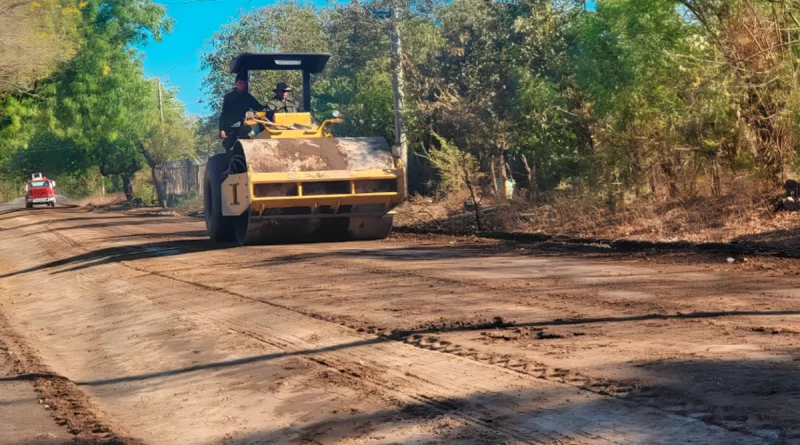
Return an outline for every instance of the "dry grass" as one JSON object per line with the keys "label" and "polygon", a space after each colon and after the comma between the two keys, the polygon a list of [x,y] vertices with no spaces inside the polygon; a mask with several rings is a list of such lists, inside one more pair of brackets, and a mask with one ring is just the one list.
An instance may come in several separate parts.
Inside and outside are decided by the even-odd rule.
{"label": "dry grass", "polygon": [[599,205],[592,205],[590,199],[575,197],[558,197],[550,204],[532,208],[522,215],[525,222],[519,229],[524,231],[543,232],[558,235],[597,237],[606,238],[668,241],[683,240],[696,242],[719,241],[730,241],[746,234],[769,230],[782,226],[787,219],[784,214],[773,214],[771,200],[746,196],[728,195],[719,197],[699,197],[681,200],[638,201],[619,211],[611,211]]}
{"label": "dry grass", "polygon": [[[593,197],[586,193],[571,192],[550,194],[537,204],[517,200],[505,205],[484,204],[488,209],[483,212],[485,231],[540,233],[557,236],[658,241],[723,242],[769,237],[777,233],[783,239],[800,224],[800,212],[774,212],[776,198],[781,193],[744,183],[727,185],[729,193],[719,197],[703,196],[681,199],[648,199],[634,200],[616,211],[610,209],[601,198]],[[413,197],[398,211],[397,225],[411,227],[417,230],[428,230],[462,234],[474,231],[474,218],[470,219],[469,213],[454,211],[456,199],[434,200],[430,198]]]}
{"label": "dry grass", "polygon": [[[417,195],[411,197],[399,208],[395,217],[395,225],[401,227],[410,227],[416,230],[448,233],[455,234],[471,234],[477,232],[477,226],[474,209],[470,193],[464,189],[456,192],[435,198],[425,197]],[[498,209],[496,200],[487,194],[478,199],[478,203],[481,209],[481,219],[485,231],[500,230],[493,218]]]}
{"label": "dry grass", "polygon": [[110,193],[105,195],[97,194],[79,200],[71,201],[71,203],[81,206],[102,207],[122,204],[126,201],[124,193]]}

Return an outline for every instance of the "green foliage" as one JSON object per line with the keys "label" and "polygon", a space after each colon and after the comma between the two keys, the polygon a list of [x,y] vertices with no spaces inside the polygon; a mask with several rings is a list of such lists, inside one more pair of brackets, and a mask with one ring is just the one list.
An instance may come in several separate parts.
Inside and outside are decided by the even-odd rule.
{"label": "green foliage", "polygon": [[315,84],[315,94],[313,105],[320,116],[329,116],[333,110],[339,110],[345,118],[345,124],[333,128],[336,134],[342,136],[383,136],[388,139],[393,139],[393,110],[391,76],[385,66],[389,60],[381,60],[383,67],[377,63],[369,65],[355,75],[353,79],[335,78],[328,78],[322,79]]}
{"label": "green foliage", "polygon": [[94,195],[100,191],[102,182],[102,178],[96,170],[88,172],[80,171],[54,176],[53,179],[57,181],[56,192],[61,195],[67,196],[71,199],[82,199]]}
{"label": "green foliage", "polygon": [[148,0],[87,0],[79,4],[80,11],[63,10],[66,16],[75,16],[76,26],[62,31],[76,34],[77,43],[71,57],[50,75],[39,79],[34,90],[0,97],[0,176],[7,178],[25,177],[32,171],[41,171],[49,176],[75,184],[69,188],[76,196],[98,189],[96,175],[121,175],[123,183],[129,183],[134,174],[142,168],[148,155],[158,163],[182,156],[194,150],[193,136],[182,106],[167,85],[164,89],[164,125],[159,121],[157,84],[145,79],[139,53],[132,46],[152,39],[157,41],[172,28],[171,20],[165,18],[165,8]]}
{"label": "green foliage", "polygon": [[[429,153],[446,190],[456,186],[460,167],[466,166],[476,185],[483,174],[505,172],[505,164],[521,179],[531,177],[533,189],[553,189],[566,184],[584,184],[600,196],[621,196],[624,191],[647,195],[696,193],[696,184],[711,184],[711,191],[719,194],[722,175],[753,174],[774,182],[794,174],[800,164],[800,100],[798,67],[800,2],[759,0],[598,0],[596,11],[586,10],[580,0],[433,1],[401,3],[396,19],[402,37],[406,128],[411,146],[419,152],[438,145]],[[171,87],[163,84],[163,124],[158,109],[156,84],[145,79],[135,45],[170,31],[163,7],[146,0],[49,0],[40,3],[41,17],[25,13],[27,21],[60,36],[56,46],[43,45],[42,65],[21,70],[10,64],[0,69],[0,175],[11,179],[36,168],[87,179],[96,172],[129,180],[147,164],[154,174],[162,163],[199,151],[210,153],[218,148],[215,118],[189,122]],[[228,62],[241,52],[331,52],[328,69],[313,78],[312,108],[318,120],[339,109],[346,123],[333,129],[339,136],[381,136],[393,140],[392,67],[390,61],[390,2],[386,0],[335,2],[324,7],[293,0],[247,11],[221,28],[209,41],[209,50],[203,54],[204,87],[213,108],[218,111],[222,96],[234,86]],[[277,81],[290,83],[300,97],[300,74],[295,72],[253,72],[250,92],[265,102]],[[68,13],[57,19],[53,14],[59,6]],[[29,45],[30,39],[10,45]]]}
{"label": "green foliage", "polygon": [[[322,21],[313,5],[293,1],[289,1],[275,5],[259,8],[234,19],[214,35],[210,42],[211,49],[202,55],[202,69],[208,70],[203,86],[213,110],[220,111],[222,96],[233,89],[234,75],[229,72],[229,62],[240,53],[249,52],[326,52],[328,49]],[[273,95],[272,91],[278,81],[285,82],[295,88],[295,96],[302,97],[302,80],[298,71],[278,72],[260,71],[251,73],[250,84],[250,92],[263,104]]]}
{"label": "green foliage", "polygon": [[577,137],[573,129],[574,117],[564,110],[569,110],[569,102],[562,94],[557,83],[551,79],[543,78],[522,70],[517,73],[514,85],[515,94],[508,103],[513,119],[512,131],[514,144],[510,149],[511,154],[517,156],[526,156],[539,173],[537,187],[554,188],[563,179],[582,175],[591,170],[586,156],[579,148]]}
{"label": "green foliage", "polygon": [[438,148],[432,148],[427,152],[432,165],[439,172],[440,182],[439,188],[443,193],[457,193],[467,188],[473,188],[478,186],[483,181],[484,177],[480,170],[480,165],[476,158],[472,155],[459,148],[435,132],[431,134],[438,143]]}
{"label": "green foliage", "polygon": [[3,0],[0,4],[0,59],[0,95],[5,93],[27,91],[32,87],[34,82],[48,76],[58,63],[69,59],[80,43],[78,28],[81,17],[81,9],[87,5],[74,0],[41,0],[16,2],[8,0]]}
{"label": "green foliage", "polygon": [[163,93],[163,123],[160,122],[160,115],[157,106],[149,108],[147,127],[148,131],[136,140],[139,148],[148,151],[147,156],[153,159],[158,166],[168,161],[184,158],[192,154],[195,150],[194,131],[192,123],[186,119],[183,105],[177,100],[174,90],[165,89]]}
{"label": "green foliage", "polygon": [[142,171],[142,172],[137,173],[133,179],[133,199],[137,200],[146,205],[152,205],[156,203],[156,195],[151,176],[147,173]]}

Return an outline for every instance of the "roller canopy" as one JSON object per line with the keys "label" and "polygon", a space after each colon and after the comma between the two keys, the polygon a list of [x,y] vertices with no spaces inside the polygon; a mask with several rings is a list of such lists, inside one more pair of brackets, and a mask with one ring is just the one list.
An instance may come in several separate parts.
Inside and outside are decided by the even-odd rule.
{"label": "roller canopy", "polygon": [[331,54],[323,53],[243,53],[230,62],[230,72],[235,73],[246,72],[252,70],[299,70],[313,74],[321,72],[324,68]]}

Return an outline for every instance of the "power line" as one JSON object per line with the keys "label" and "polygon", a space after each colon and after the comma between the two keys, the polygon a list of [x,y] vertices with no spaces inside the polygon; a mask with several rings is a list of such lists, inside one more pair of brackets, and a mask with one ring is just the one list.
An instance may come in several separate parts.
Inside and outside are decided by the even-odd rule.
{"label": "power line", "polygon": [[205,44],[205,42],[203,42],[200,46],[196,48],[193,52],[180,61],[180,62],[164,73],[160,76],[165,76],[167,75],[182,65],[195,55],[198,52],[202,49]]}
{"label": "power line", "polygon": [[[187,56],[179,62],[174,66],[159,76],[157,77],[162,77],[166,76],[181,66],[189,60],[194,56],[204,47],[206,42],[203,42],[193,51]],[[160,3],[165,5],[174,4],[181,4],[204,3],[224,1],[225,0],[181,0],[183,1],[172,2],[168,2]],[[242,9],[246,9],[251,2],[251,0],[247,0],[244,5]],[[195,103],[191,105],[195,105],[200,102]]]}
{"label": "power line", "polygon": [[184,1],[168,2],[160,2],[157,4],[166,5],[183,5],[187,4],[206,3],[212,3],[224,1],[226,0],[182,0]]}

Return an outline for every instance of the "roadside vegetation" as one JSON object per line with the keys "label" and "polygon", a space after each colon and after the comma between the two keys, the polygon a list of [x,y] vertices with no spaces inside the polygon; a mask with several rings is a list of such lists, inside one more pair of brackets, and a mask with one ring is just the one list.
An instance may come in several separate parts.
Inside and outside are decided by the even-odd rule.
{"label": "roadside vegetation", "polygon": [[[800,0],[598,0],[587,5],[583,0],[439,1],[414,2],[362,1],[331,3],[324,7],[290,0],[241,12],[207,41],[202,54],[207,100],[217,112],[223,94],[231,88],[227,62],[240,52],[309,51],[332,53],[330,65],[314,82],[313,108],[320,117],[337,108],[346,118],[339,135],[381,135],[394,140],[392,70],[402,70],[405,108],[403,116],[412,163],[411,184],[418,193],[433,197],[445,216],[472,214],[471,229],[552,230],[598,233],[626,224],[615,235],[654,233],[666,236],[733,224],[744,227],[768,220],[774,208],[771,199],[785,180],[794,177],[800,164],[800,112],[799,69]],[[188,118],[169,85],[164,85],[164,122],[159,119],[156,82],[144,78],[136,45],[169,32],[171,25],[162,6],[141,0],[86,1],[78,3],[63,0],[13,9],[25,26],[52,29],[60,38],[44,40],[35,67],[18,60],[0,74],[0,164],[5,196],[32,169],[46,171],[83,195],[103,190],[163,200],[158,177],[163,162],[214,150],[214,117],[197,122]],[[257,98],[266,98],[277,80],[276,73],[254,73],[250,88]],[[2,43],[3,58],[26,51],[37,34],[23,33]],[[402,49],[401,64],[393,65],[390,55],[392,20],[398,25]],[[411,220],[431,220],[417,198]],[[503,207],[503,218],[483,216],[481,209]],[[301,81],[289,76],[280,78],[297,87]]]}

